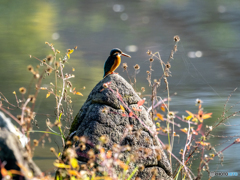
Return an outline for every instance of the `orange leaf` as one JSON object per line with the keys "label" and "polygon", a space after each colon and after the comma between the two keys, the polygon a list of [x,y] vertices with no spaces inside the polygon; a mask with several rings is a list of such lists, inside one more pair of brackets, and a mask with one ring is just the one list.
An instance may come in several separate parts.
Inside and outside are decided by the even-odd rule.
{"label": "orange leaf", "polygon": [[199,104],[199,109],[201,109],[201,104]]}
{"label": "orange leaf", "polygon": [[186,111],[193,119],[194,115],[194,114],[189,111],[186,110]]}
{"label": "orange leaf", "polygon": [[8,175],[8,173],[6,169],[2,166],[1,169],[1,174],[3,177]]}
{"label": "orange leaf", "polygon": [[103,148],[101,148],[100,151],[100,153],[105,153],[105,149]]}
{"label": "orange leaf", "polygon": [[118,159],[116,160],[119,166],[125,170],[129,169],[128,168],[128,165],[127,165],[123,162],[120,160]]}
{"label": "orange leaf", "polygon": [[192,130],[192,131],[194,135],[198,135],[198,132],[193,129]]}
{"label": "orange leaf", "polygon": [[205,146],[210,145],[210,143],[204,142],[202,142],[201,145]]}
{"label": "orange leaf", "polygon": [[77,171],[75,170],[68,170],[68,172],[70,175],[74,175],[75,176],[79,175]]}
{"label": "orange leaf", "polygon": [[179,138],[179,134],[176,134],[174,131],[173,135],[174,133],[174,136],[178,136]]}
{"label": "orange leaf", "polygon": [[165,112],[165,109],[164,105],[159,108],[164,112]]}
{"label": "orange leaf", "polygon": [[188,131],[188,129],[186,128],[182,129],[180,129],[182,132],[187,133]]}
{"label": "orange leaf", "polygon": [[155,130],[159,131],[163,129],[162,128],[160,127]]}
{"label": "orange leaf", "polygon": [[16,163],[18,167],[21,167],[19,168],[25,172],[28,172],[29,170],[24,166],[20,163]]}
{"label": "orange leaf", "polygon": [[127,115],[123,113],[121,115],[124,117],[128,116]]}
{"label": "orange leaf", "polygon": [[133,116],[133,112],[130,112],[129,115],[129,117],[132,117]]}
{"label": "orange leaf", "polygon": [[14,170],[8,170],[13,174],[23,176],[23,175],[20,171]]}
{"label": "orange leaf", "polygon": [[145,101],[144,99],[142,100],[141,100],[137,103],[138,107],[143,105]]}
{"label": "orange leaf", "polygon": [[112,151],[110,150],[108,150],[106,156],[108,159],[112,157]]}
{"label": "orange leaf", "polygon": [[134,111],[138,111],[138,112],[142,111],[142,109],[138,109],[134,107],[132,108]]}
{"label": "orange leaf", "polygon": [[79,95],[83,96],[83,94],[79,92],[76,92],[77,95]]}
{"label": "orange leaf", "polygon": [[160,120],[164,121],[163,116],[159,113],[157,113],[157,116]]}
{"label": "orange leaf", "polygon": [[120,106],[121,110],[124,112],[125,112],[125,108],[121,105]]}

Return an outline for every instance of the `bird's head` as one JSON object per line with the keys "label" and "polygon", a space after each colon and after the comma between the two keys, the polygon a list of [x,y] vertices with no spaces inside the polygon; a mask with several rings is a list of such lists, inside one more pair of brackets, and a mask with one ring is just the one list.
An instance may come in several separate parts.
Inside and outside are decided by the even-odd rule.
{"label": "bird's head", "polygon": [[119,56],[120,58],[121,55],[124,56],[131,58],[131,56],[122,52],[120,49],[116,48],[115,48],[111,50],[110,55],[110,56],[114,57],[115,55],[115,57]]}

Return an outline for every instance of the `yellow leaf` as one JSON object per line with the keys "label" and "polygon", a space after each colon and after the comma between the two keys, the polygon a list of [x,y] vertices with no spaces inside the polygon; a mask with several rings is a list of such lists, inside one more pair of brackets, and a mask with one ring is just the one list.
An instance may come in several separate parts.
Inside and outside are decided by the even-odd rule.
{"label": "yellow leaf", "polygon": [[63,163],[58,163],[54,162],[53,164],[55,167],[62,168],[70,168],[70,165],[67,165]]}
{"label": "yellow leaf", "polygon": [[112,180],[112,178],[105,176],[101,177],[95,177],[94,180]]}
{"label": "yellow leaf", "polygon": [[197,141],[194,143],[199,144],[203,145],[201,146],[206,146],[210,144],[211,143],[201,141]]}
{"label": "yellow leaf", "polygon": [[203,114],[202,118],[205,119],[211,118],[212,113],[206,113],[208,114]]}
{"label": "yellow leaf", "polygon": [[73,176],[71,176],[70,180],[75,180],[77,179]]}
{"label": "yellow leaf", "polygon": [[13,94],[16,94],[15,90],[14,92],[13,90]]}
{"label": "yellow leaf", "polygon": [[76,92],[77,95],[79,95],[83,96],[83,94],[79,92]]}
{"label": "yellow leaf", "polygon": [[192,121],[194,122],[198,122],[198,119],[197,118],[193,118]]}
{"label": "yellow leaf", "polygon": [[67,55],[68,59],[70,59],[70,55],[68,53]]}
{"label": "yellow leaf", "polygon": [[186,120],[190,120],[192,117],[193,116],[188,116],[187,115]]}
{"label": "yellow leaf", "polygon": [[163,116],[159,113],[157,113],[157,116],[160,120],[164,121]]}
{"label": "yellow leaf", "polygon": [[70,161],[71,164],[74,169],[76,169],[78,166],[78,162],[75,158],[71,158]]}
{"label": "yellow leaf", "polygon": [[74,51],[74,49],[72,49],[68,51],[68,54],[72,54]]}
{"label": "yellow leaf", "polygon": [[125,110],[123,106],[121,104],[120,107],[123,112],[125,112]]}
{"label": "yellow leaf", "polygon": [[46,96],[47,99],[50,95],[50,92],[48,92]]}

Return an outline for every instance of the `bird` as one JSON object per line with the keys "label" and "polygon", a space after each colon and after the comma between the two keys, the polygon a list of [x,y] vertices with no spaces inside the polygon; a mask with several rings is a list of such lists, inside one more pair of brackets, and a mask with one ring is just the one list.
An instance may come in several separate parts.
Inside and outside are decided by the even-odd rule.
{"label": "bird", "polygon": [[116,69],[117,69],[121,62],[121,55],[124,56],[131,58],[131,56],[122,52],[120,49],[116,48],[115,48],[110,51],[110,54],[108,58],[105,62],[104,67],[104,73],[103,78],[107,76],[109,74],[113,74]]}

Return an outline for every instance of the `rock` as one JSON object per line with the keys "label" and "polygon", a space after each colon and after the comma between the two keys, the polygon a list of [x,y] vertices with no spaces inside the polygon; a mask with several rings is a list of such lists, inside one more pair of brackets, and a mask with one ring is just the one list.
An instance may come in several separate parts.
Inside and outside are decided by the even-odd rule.
{"label": "rock", "polygon": [[[42,177],[42,173],[40,170],[32,160],[29,156],[28,152],[27,151],[23,146],[19,139],[20,136],[16,136],[14,132],[9,131],[14,127],[9,118],[6,118],[4,114],[0,111],[0,166],[0,170],[3,166],[6,170],[14,170],[18,171],[22,173],[22,175],[15,175],[14,174],[13,179],[32,179],[32,175],[34,177]],[[2,179],[3,178],[1,172],[0,175],[0,179]],[[19,165],[24,168],[21,168],[16,164],[20,164]]]}
{"label": "rock", "polygon": [[[116,74],[111,74],[98,83],[90,93],[86,101],[75,118],[70,131],[72,133],[69,138],[75,146],[78,146],[78,142],[74,142],[73,138],[76,134],[78,137],[85,136],[91,143],[86,143],[86,150],[82,151],[79,149],[77,150],[78,160],[86,163],[89,158],[87,154],[87,150],[94,148],[95,145],[99,144],[100,137],[104,135],[109,141],[104,145],[105,151],[112,149],[113,145],[116,144],[123,146],[129,145],[131,147],[131,151],[124,151],[120,159],[124,162],[126,162],[128,157],[132,154],[135,156],[135,162],[131,161],[129,165],[130,168],[127,174],[129,175],[136,166],[145,166],[142,170],[137,172],[133,177],[139,177],[143,180],[149,180],[155,172],[156,179],[172,179],[172,170],[166,155],[161,145],[158,141],[136,118],[127,116],[129,112],[126,108],[126,112],[122,111],[120,105],[124,106],[122,102],[117,98],[116,91],[120,94],[124,103],[131,109],[134,107],[141,110],[134,113],[154,132],[156,132],[156,128],[146,110],[143,106],[138,107],[137,104],[141,98],[136,93],[130,84],[120,76]],[[104,88],[102,84],[110,82],[109,87],[115,92],[113,92],[108,88]],[[126,128],[132,126],[132,132],[125,134]],[[121,169],[116,169],[116,172],[120,172]],[[127,115],[121,115],[124,113]]]}

